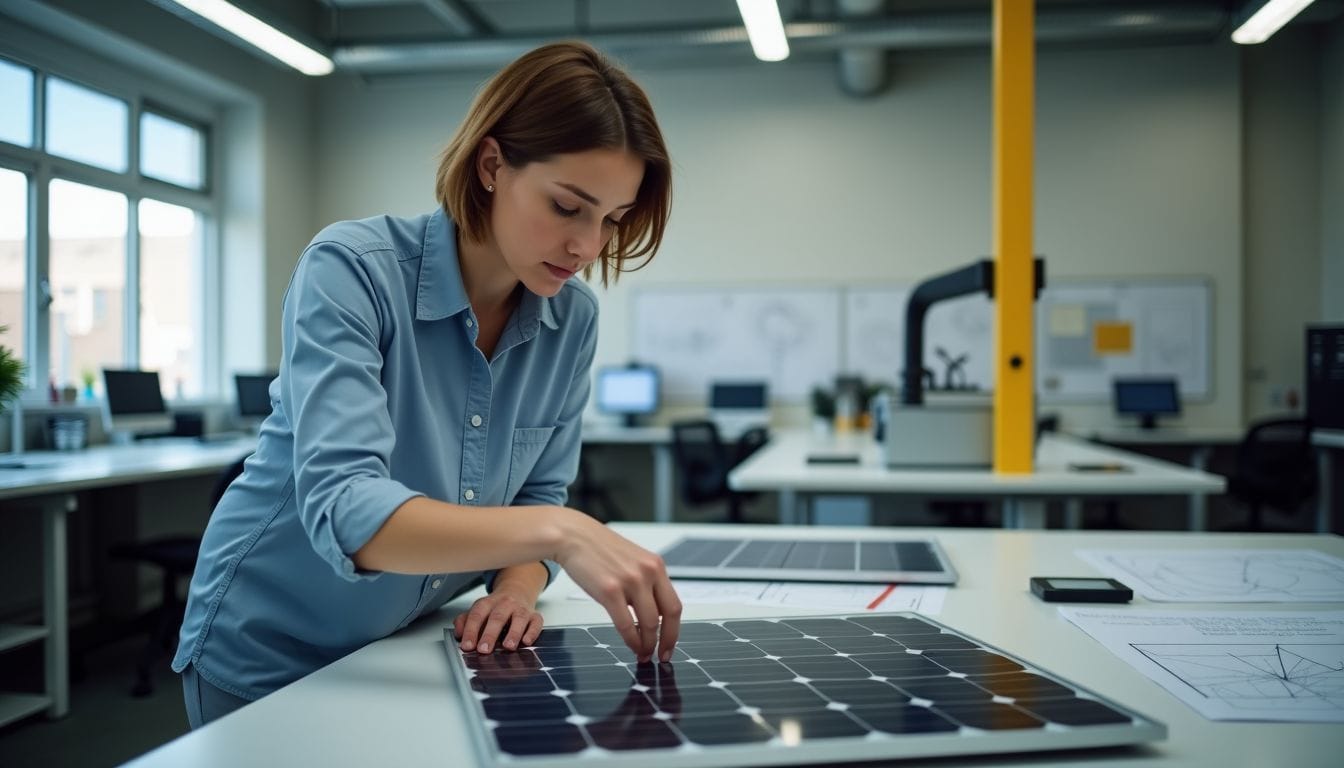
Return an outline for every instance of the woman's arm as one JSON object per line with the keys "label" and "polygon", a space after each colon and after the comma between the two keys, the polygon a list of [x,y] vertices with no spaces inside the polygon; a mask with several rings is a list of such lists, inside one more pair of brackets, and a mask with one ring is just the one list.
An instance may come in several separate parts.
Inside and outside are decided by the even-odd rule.
{"label": "woman's arm", "polygon": [[352,557],[360,569],[407,573],[459,572],[495,569],[545,559],[554,560],[590,595],[606,609],[619,633],[641,661],[650,660],[656,649],[659,659],[669,661],[679,633],[682,608],[659,556],[625,539],[589,516],[568,508],[553,506],[500,507],[468,507],[417,497],[404,502]]}

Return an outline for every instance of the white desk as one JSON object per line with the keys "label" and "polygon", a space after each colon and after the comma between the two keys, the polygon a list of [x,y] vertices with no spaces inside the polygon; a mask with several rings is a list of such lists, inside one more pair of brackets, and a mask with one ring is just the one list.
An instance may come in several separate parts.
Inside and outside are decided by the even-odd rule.
{"label": "white desk", "polygon": [[0,627],[0,651],[40,639],[44,641],[45,695],[0,694],[0,725],[44,710],[50,718],[66,715],[69,705],[68,660],[68,620],[66,515],[76,509],[76,491],[216,473],[255,449],[255,437],[222,443],[202,443],[190,438],[176,438],[119,446],[99,446],[76,452],[29,452],[19,456],[7,455],[1,463],[20,462],[26,467],[0,469],[0,513],[7,515],[37,508],[43,516],[43,625],[39,627]]}
{"label": "white desk", "polygon": [[[1190,448],[1190,466],[1201,471],[1207,470],[1210,457],[1215,447],[1239,444],[1245,436],[1246,428],[1241,426],[1219,427],[1199,427],[1159,426],[1152,429],[1145,429],[1133,427],[1117,427],[1095,431],[1088,436],[1096,441],[1119,446],[1162,446]],[[1206,492],[1196,492],[1189,495],[1189,530],[1202,531],[1207,529],[1207,511]]]}
{"label": "white desk", "polygon": [[1317,454],[1319,482],[1317,498],[1317,532],[1322,533],[1330,532],[1336,512],[1336,503],[1333,485],[1333,451],[1344,450],[1344,430],[1313,430],[1311,440],[1317,448]]}
{"label": "white desk", "polygon": [[673,459],[671,449],[672,438],[670,428],[665,426],[627,427],[611,424],[583,422],[581,442],[586,445],[634,445],[647,446],[651,452],[653,464],[653,516],[656,523],[672,523],[672,510],[674,497],[673,478]]}
{"label": "white desk", "polygon": [[[1311,548],[1344,557],[1344,538],[1299,534],[1229,536],[1215,534],[1034,531],[912,530],[912,534],[936,535],[958,569],[961,581],[948,595],[938,620],[1167,724],[1170,737],[1148,748],[1032,754],[1007,758],[1015,765],[1080,765],[1118,767],[1333,765],[1344,750],[1344,729],[1337,724],[1283,724],[1216,722],[1204,719],[1059,616],[1055,607],[1036,600],[1027,589],[1030,575],[1092,575],[1096,572],[1072,554],[1077,547]],[[430,768],[479,766],[461,708],[452,694],[441,630],[480,593],[474,591],[397,635],[372,644],[259,701],[133,761],[134,768],[230,768],[249,765]],[[566,599],[578,588],[564,575],[544,595],[540,606],[548,625],[604,621],[606,614],[593,602]],[[617,524],[612,527],[655,550],[686,534],[721,534],[735,530],[729,526]],[[778,610],[732,605],[689,605],[683,618],[690,620],[781,615]],[[805,537],[811,529],[741,527],[736,530],[754,536]],[[1339,609],[1339,604],[1254,605],[1255,610]],[[1001,765],[1006,758],[990,756],[954,761],[958,765]],[[854,529],[855,537],[882,533]],[[1189,603],[1176,610],[1212,607]],[[943,759],[921,764],[948,765]],[[1135,606],[1153,607],[1139,598]]]}
{"label": "white desk", "polygon": [[[1069,527],[1076,527],[1082,497],[1095,496],[1218,493],[1226,487],[1223,477],[1062,435],[1043,434],[1037,450],[1035,473],[1027,475],[998,474],[987,470],[891,470],[883,465],[877,444],[863,433],[841,438],[818,438],[806,432],[796,431],[773,435],[769,443],[730,473],[729,486],[742,491],[770,491],[779,492],[781,523],[797,523],[798,496],[822,493],[949,495],[1004,499],[1004,527],[1044,528],[1046,499],[1051,497],[1069,500]],[[806,463],[810,454],[855,452],[861,457],[858,465],[818,465]],[[1117,464],[1132,468],[1125,472],[1079,472],[1068,469],[1070,464]]]}

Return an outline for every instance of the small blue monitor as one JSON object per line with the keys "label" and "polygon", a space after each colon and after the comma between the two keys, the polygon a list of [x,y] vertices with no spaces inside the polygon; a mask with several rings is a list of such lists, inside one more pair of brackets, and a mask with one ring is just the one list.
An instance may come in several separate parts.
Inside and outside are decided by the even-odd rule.
{"label": "small blue monitor", "polygon": [[1115,410],[1118,415],[1139,417],[1141,426],[1146,429],[1155,428],[1157,416],[1172,416],[1181,414],[1181,407],[1177,384],[1174,378],[1127,378],[1113,380]]}
{"label": "small blue monitor", "polygon": [[648,366],[632,365],[623,367],[603,367],[598,371],[596,385],[596,408],[603,414],[624,416],[627,426],[634,426],[638,417],[654,413],[658,409],[660,384],[658,369]]}

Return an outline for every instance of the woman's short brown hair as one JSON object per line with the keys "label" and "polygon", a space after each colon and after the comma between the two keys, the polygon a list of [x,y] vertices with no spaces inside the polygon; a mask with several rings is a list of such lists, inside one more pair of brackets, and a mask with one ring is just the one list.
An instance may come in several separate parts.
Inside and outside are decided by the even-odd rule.
{"label": "woman's short brown hair", "polygon": [[[514,169],[559,155],[598,149],[624,149],[644,160],[645,168],[634,206],[623,218],[600,259],[603,284],[648,263],[661,243],[671,206],[671,167],[666,147],[647,95],[626,73],[587,43],[572,41],[546,45],[526,53],[495,75],[475,98],[464,120],[442,155],[436,178],[436,196],[469,241],[482,243],[487,237],[491,196],[475,179],[476,151],[487,136],[499,143],[504,162]],[[629,267],[626,262],[648,256],[643,263]]]}

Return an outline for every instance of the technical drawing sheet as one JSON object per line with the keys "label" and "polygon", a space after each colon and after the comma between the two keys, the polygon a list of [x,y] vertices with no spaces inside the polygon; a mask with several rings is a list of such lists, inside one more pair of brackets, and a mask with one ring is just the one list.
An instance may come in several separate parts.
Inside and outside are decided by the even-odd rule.
{"label": "technical drawing sheet", "polygon": [[1294,612],[1173,612],[1145,610],[1060,607],[1060,614],[1190,707],[1212,720],[1304,722],[1344,722],[1344,611]]}
{"label": "technical drawing sheet", "polygon": [[[682,604],[721,604],[728,603],[786,608],[820,608],[848,611],[914,611],[929,616],[937,616],[941,611],[949,588],[941,586],[747,581],[678,579],[673,582]],[[591,600],[585,593],[578,591],[570,595],[570,599]]]}
{"label": "technical drawing sheet", "polygon": [[1163,602],[1344,602],[1344,560],[1314,550],[1300,549],[1188,550],[1080,549],[1075,554],[1105,574],[1124,583],[1149,600]]}

